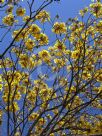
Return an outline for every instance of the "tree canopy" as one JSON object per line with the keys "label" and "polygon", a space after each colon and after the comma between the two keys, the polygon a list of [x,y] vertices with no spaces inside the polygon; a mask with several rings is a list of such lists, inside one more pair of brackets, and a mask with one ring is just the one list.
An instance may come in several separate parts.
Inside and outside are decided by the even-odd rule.
{"label": "tree canopy", "polygon": [[[80,10],[78,16],[74,18],[69,18],[66,22],[60,21],[59,16],[61,15],[56,15],[55,18],[51,18],[50,12],[45,8],[54,2],[54,0],[39,0],[39,4],[37,8],[34,8],[38,1],[30,0],[23,1],[27,5],[23,7],[20,0],[0,0],[0,18],[1,16],[0,25],[0,45],[2,48],[0,52],[0,127],[1,135],[3,135],[5,130],[5,135],[10,136],[71,136],[80,135],[84,136],[98,135],[102,135],[102,4],[100,0],[90,2],[90,5]],[[50,37],[50,32],[53,36],[53,38]]]}

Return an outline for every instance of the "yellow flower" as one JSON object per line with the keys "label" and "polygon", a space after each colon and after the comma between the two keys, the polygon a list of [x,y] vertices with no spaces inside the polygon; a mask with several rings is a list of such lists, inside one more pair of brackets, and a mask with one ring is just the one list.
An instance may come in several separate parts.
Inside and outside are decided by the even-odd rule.
{"label": "yellow flower", "polygon": [[20,86],[20,84],[17,89],[19,90],[21,94],[25,94],[26,92],[26,86],[22,86],[24,85]]}
{"label": "yellow flower", "polygon": [[34,103],[36,100],[36,94],[33,90],[29,92],[28,91],[27,99],[31,102],[29,103]]}
{"label": "yellow flower", "polygon": [[24,22],[28,21],[30,17],[31,16],[24,16],[23,19]]}
{"label": "yellow flower", "polygon": [[14,23],[15,22],[14,15],[10,14],[8,15],[3,18],[3,23],[9,26],[12,26]]}
{"label": "yellow flower", "polygon": [[11,59],[7,57],[4,61],[4,64],[6,68],[9,68],[13,66],[13,62],[10,60]]}
{"label": "yellow flower", "polygon": [[82,10],[80,10],[79,14],[82,16],[84,16],[85,13],[88,12],[88,8],[87,7]]}
{"label": "yellow flower", "polygon": [[34,112],[31,114],[30,113],[29,119],[28,117],[29,121],[34,121],[36,119],[38,119],[36,118],[40,115],[38,113]]}
{"label": "yellow flower", "polygon": [[61,68],[63,66],[65,66],[66,62],[65,63],[65,59],[60,58],[62,59],[55,58],[54,61],[55,65],[56,63],[58,67]]}
{"label": "yellow flower", "polygon": [[71,52],[71,57],[74,59],[78,59],[80,53],[79,50],[76,50]]}
{"label": "yellow flower", "polygon": [[37,35],[39,36],[35,38],[39,41],[39,45],[43,45],[48,44],[49,40],[46,34],[42,33],[39,35]]}
{"label": "yellow flower", "polygon": [[63,42],[62,42],[59,40],[58,39],[54,46],[55,48],[56,49],[62,51],[63,51],[67,48],[66,47]]}
{"label": "yellow flower", "polygon": [[102,32],[102,20],[100,20],[96,26],[96,28],[101,34]]}
{"label": "yellow flower", "polygon": [[94,87],[93,90],[94,91],[98,93],[100,93],[102,90],[102,86],[98,87]]}
{"label": "yellow flower", "polygon": [[90,78],[91,78],[90,72],[89,74],[87,71],[84,71],[82,75],[82,78],[86,80]]}
{"label": "yellow flower", "polygon": [[[17,34],[18,34],[20,30],[15,30],[12,35],[13,38],[15,38]],[[19,41],[21,38],[20,34],[16,39],[16,41]]]}
{"label": "yellow flower", "polygon": [[68,83],[67,78],[63,77],[59,79],[59,82],[60,86],[64,86],[67,85],[67,81]]}
{"label": "yellow flower", "polygon": [[41,29],[38,25],[34,24],[32,24],[29,28],[29,33],[33,34],[31,35],[35,37],[35,34],[40,34]]}
{"label": "yellow flower", "polygon": [[4,0],[0,0],[0,4],[4,3]]}
{"label": "yellow flower", "polygon": [[40,58],[44,58],[49,57],[49,52],[47,50],[43,50],[38,53]]}
{"label": "yellow flower", "polygon": [[[16,112],[20,109],[17,102],[12,102],[14,103],[9,106],[9,111],[14,112],[12,111]],[[8,110],[8,107],[6,107],[6,110]]]}
{"label": "yellow flower", "polygon": [[40,12],[36,17],[36,19],[40,20],[42,24],[43,23],[47,21],[50,20],[50,16],[48,12],[44,10]]}
{"label": "yellow flower", "polygon": [[38,125],[41,126],[45,124],[46,122],[47,121],[43,118],[40,118],[38,122]]}
{"label": "yellow flower", "polygon": [[93,14],[94,16],[98,17],[102,17],[102,3],[101,2],[98,2],[90,4],[90,6],[91,10],[90,10]]}
{"label": "yellow flower", "polygon": [[[16,37],[15,41],[20,41],[22,38],[23,40],[28,38],[28,32],[26,28],[24,30],[20,32],[20,29],[14,31],[12,35],[13,39],[14,38]],[[18,34],[19,32],[19,36]],[[17,34],[17,38],[16,36]]]}
{"label": "yellow flower", "polygon": [[14,8],[13,5],[7,5],[9,6],[6,10],[7,15],[8,14],[12,14],[13,8]]}
{"label": "yellow flower", "polygon": [[20,9],[19,7],[16,11],[17,16],[24,16],[25,12],[26,12],[25,8],[20,7]]}
{"label": "yellow flower", "polygon": [[65,50],[65,54],[68,55],[72,54],[71,53],[71,51],[69,50]]}
{"label": "yellow flower", "polygon": [[13,135],[16,136],[20,136],[20,132],[17,132]]}
{"label": "yellow flower", "polygon": [[36,65],[36,64],[31,56],[29,59],[29,64],[28,62],[29,66],[28,64],[28,69],[31,69],[35,67]]}
{"label": "yellow flower", "polygon": [[102,82],[102,73],[100,73],[96,79],[98,82]]}
{"label": "yellow flower", "polygon": [[40,58],[44,61],[49,62],[51,58],[50,54],[47,50],[43,50],[38,53],[38,54]]}
{"label": "yellow flower", "polygon": [[44,88],[46,89],[41,89],[40,93],[39,94],[42,99],[46,99],[48,95],[48,88]]}
{"label": "yellow flower", "polygon": [[52,30],[54,33],[59,34],[66,33],[67,29],[66,25],[64,24],[66,23],[60,22],[62,23],[56,22],[53,27]]}
{"label": "yellow flower", "polygon": [[33,40],[31,38],[27,39],[27,41],[25,43],[26,48],[31,51],[33,49],[34,45],[35,45],[34,40]]}
{"label": "yellow flower", "polygon": [[14,79],[17,80],[19,80],[19,82],[22,77],[21,73],[19,71],[15,71],[14,75]]}
{"label": "yellow flower", "polygon": [[21,53],[19,62],[22,67],[23,68],[27,68],[29,60],[29,58],[26,54],[22,54]]}
{"label": "yellow flower", "polygon": [[54,135],[56,134],[52,133],[48,136],[56,136]]}
{"label": "yellow flower", "polygon": [[17,91],[16,95],[15,93],[15,98],[16,100],[20,100],[21,98],[21,93]]}

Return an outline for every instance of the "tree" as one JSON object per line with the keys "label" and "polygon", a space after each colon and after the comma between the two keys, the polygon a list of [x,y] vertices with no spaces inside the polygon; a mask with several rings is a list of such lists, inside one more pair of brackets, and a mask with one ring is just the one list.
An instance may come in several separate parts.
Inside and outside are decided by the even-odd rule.
{"label": "tree", "polygon": [[[46,6],[53,3],[53,0],[45,0],[41,1],[41,5],[36,10],[35,7],[36,2],[33,0],[27,0],[27,8],[25,9],[21,4],[20,0],[11,1],[1,0],[0,3],[2,21],[0,27],[2,34],[0,40],[2,47],[2,51],[0,57],[0,73],[1,71],[0,80],[0,122],[1,128],[5,126],[6,134],[8,136],[51,136],[86,135],[102,135],[102,100],[101,102],[102,94],[102,25],[102,5],[101,1],[97,1],[90,4],[89,7],[80,10],[80,16],[73,18],[69,18],[67,22],[60,22],[58,14],[55,18],[57,19],[51,19],[50,14],[45,9]],[[51,29],[50,33],[54,33],[52,42],[50,38],[46,33],[47,30],[46,23]],[[1,131],[2,135],[5,132]],[[40,25],[38,25],[40,21]]]}

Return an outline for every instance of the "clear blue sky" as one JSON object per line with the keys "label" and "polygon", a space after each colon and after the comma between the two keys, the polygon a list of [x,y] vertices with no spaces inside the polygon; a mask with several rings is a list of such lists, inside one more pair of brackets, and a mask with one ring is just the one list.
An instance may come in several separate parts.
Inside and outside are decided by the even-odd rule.
{"label": "clear blue sky", "polygon": [[60,1],[59,5],[58,2],[53,2],[53,4],[48,7],[47,6],[48,11],[50,11],[52,17],[57,14],[59,14],[59,15],[63,21],[66,21],[68,18],[77,16],[80,9],[84,8],[84,7],[89,5],[91,1],[92,0],[60,0]]}
{"label": "clear blue sky", "polygon": [[[52,17],[56,15],[57,14],[58,14],[62,17],[61,18],[65,20],[70,17],[75,17],[78,13],[78,11],[84,7],[89,5],[91,1],[92,0],[60,0],[60,2],[57,2],[55,1],[50,5],[46,8],[51,14]],[[39,4],[45,0],[35,0],[35,7],[34,8],[38,7]],[[23,0],[22,3],[23,6],[26,6],[25,4],[26,2],[26,0]]]}

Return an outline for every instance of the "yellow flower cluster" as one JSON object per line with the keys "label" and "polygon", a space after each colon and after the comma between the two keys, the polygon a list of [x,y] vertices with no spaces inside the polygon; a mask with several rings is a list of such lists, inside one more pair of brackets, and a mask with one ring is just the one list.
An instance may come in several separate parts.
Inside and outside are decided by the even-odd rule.
{"label": "yellow flower cluster", "polygon": [[12,90],[10,94],[10,96],[9,94],[9,90],[10,91],[8,86],[7,83],[4,87],[4,90],[2,98],[5,103],[9,102],[8,101],[8,94],[9,95],[9,99],[9,100],[11,104],[13,100],[15,100],[19,101],[21,98],[21,93],[17,90],[15,90],[15,86],[12,82],[12,87],[11,85]]}
{"label": "yellow flower cluster", "polygon": [[4,0],[0,0],[0,4],[4,3]]}
{"label": "yellow flower cluster", "polygon": [[38,54],[41,60],[46,61],[44,62],[49,62],[51,58],[51,57],[50,53],[46,50],[43,50],[38,53]]}
{"label": "yellow flower cluster", "polygon": [[62,41],[58,40],[57,40],[54,46],[55,48],[56,49],[54,50],[65,51],[66,47],[64,43]]}
{"label": "yellow flower cluster", "polygon": [[42,33],[38,35],[37,34],[35,38],[39,41],[39,45],[45,45],[49,43],[49,40],[47,35],[43,33]]}
{"label": "yellow flower cluster", "polygon": [[41,60],[36,58],[36,55],[34,59],[34,54],[30,57],[29,58],[27,54],[20,54],[19,64],[20,64],[22,68],[31,69],[32,69],[37,66],[41,64],[42,63]]}
{"label": "yellow flower cluster", "polygon": [[64,65],[65,67],[66,61],[66,60],[62,58],[61,59],[59,58],[60,59],[56,58],[55,57],[54,62],[57,66],[57,67],[62,68]]}
{"label": "yellow flower cluster", "polygon": [[35,45],[34,40],[33,40],[30,38],[26,40],[25,43],[26,48],[30,51],[32,50]]}
{"label": "yellow flower cluster", "polygon": [[50,16],[48,12],[44,10],[42,10],[42,12],[41,10],[37,16],[36,14],[36,19],[40,20],[42,24],[43,23],[47,21],[50,21]]}
{"label": "yellow flower cluster", "polygon": [[[42,89],[39,93],[40,98],[44,101],[45,101],[45,105],[42,105],[42,108],[43,106],[46,107],[46,101],[49,100],[50,100],[52,92],[52,89],[48,88],[49,87],[46,87],[42,88]],[[43,104],[44,104],[44,103],[43,102]]]}
{"label": "yellow flower cluster", "polygon": [[61,22],[57,22],[53,25],[52,32],[54,32],[56,34],[62,34],[67,32],[67,28],[65,24],[66,23]]}
{"label": "yellow flower cluster", "polygon": [[102,20],[100,20],[96,26],[96,30],[102,34]]}
{"label": "yellow flower cluster", "polygon": [[73,51],[71,52],[71,56],[73,59],[77,59],[79,56],[80,55],[80,51],[78,50]]}
{"label": "yellow flower cluster", "polygon": [[41,29],[38,25],[34,24],[32,24],[29,28],[28,32],[39,42],[39,45],[44,45],[49,43],[49,40],[47,35],[43,33],[41,33]]}
{"label": "yellow flower cluster", "polygon": [[[76,125],[81,128],[82,128],[83,125],[85,130],[86,128],[86,131],[81,130],[77,130],[77,134],[82,135],[87,135],[85,136],[94,135],[100,135],[101,133],[102,124],[101,119],[102,118],[100,114],[98,119],[98,115],[96,118],[96,120],[93,116],[89,116],[89,117],[86,115],[82,115],[80,118],[79,123]],[[72,131],[75,133],[76,133],[76,131]]]}
{"label": "yellow flower cluster", "polygon": [[[6,81],[10,83],[11,82],[16,84],[21,80],[21,76],[22,77],[20,72],[19,71],[15,71],[14,74],[12,71],[8,70],[6,74],[7,75],[5,75],[2,77],[4,81],[8,80]],[[13,79],[12,80],[12,78],[13,78]]]}
{"label": "yellow flower cluster", "polygon": [[67,79],[68,78],[62,77],[59,79],[59,82],[60,86],[64,86],[67,85],[68,82]]}
{"label": "yellow flower cluster", "polygon": [[21,7],[17,8],[16,12],[17,16],[24,16],[24,15],[26,12],[25,8],[24,8]]}
{"label": "yellow flower cluster", "polygon": [[37,94],[36,96],[35,90],[32,90],[28,92],[27,98],[29,102],[34,104],[36,100]]}
{"label": "yellow flower cluster", "polygon": [[36,35],[40,34],[41,30],[39,26],[35,24],[33,24],[29,27],[29,31],[28,29],[29,33],[31,33],[31,35],[35,37]]}
{"label": "yellow flower cluster", "polygon": [[[21,95],[20,92],[15,92],[15,97],[14,94],[14,93],[13,91],[9,98],[11,103],[12,101],[14,96],[14,99],[15,100],[20,100],[21,99]],[[3,100],[6,104],[8,101],[8,94],[9,90],[4,90],[4,93],[2,97]],[[4,89],[8,89],[6,86]],[[12,87],[12,89],[13,89],[13,88]],[[8,92],[7,93],[7,91],[8,91]]]}
{"label": "yellow flower cluster", "polygon": [[14,15],[12,14],[10,14],[6,16],[3,18],[3,23],[9,26],[12,26],[14,23],[15,22],[17,21],[14,19]]}
{"label": "yellow flower cluster", "polygon": [[14,6],[13,8],[13,5],[8,5],[8,9],[7,7],[6,12],[8,14],[12,14]]}
{"label": "yellow flower cluster", "polygon": [[82,10],[80,10],[79,14],[83,17],[85,14],[86,13],[88,12],[88,7],[86,7]]}
{"label": "yellow flower cluster", "polygon": [[11,58],[9,58],[8,57],[4,59],[4,66],[8,68],[12,67],[13,66],[13,62],[9,59]]}
{"label": "yellow flower cluster", "polygon": [[[23,39],[24,40],[28,38],[28,32],[27,29],[25,29],[22,32],[20,32],[21,29],[15,30],[12,35],[13,38],[15,38],[16,37],[15,41],[17,42]],[[19,36],[18,33],[19,33]],[[18,35],[18,36],[17,35]],[[16,36],[17,36],[17,37]]]}
{"label": "yellow flower cluster", "polygon": [[39,115],[38,113],[35,112],[31,113],[31,114],[28,119],[29,121],[33,121],[36,120]]}
{"label": "yellow flower cluster", "polygon": [[22,67],[25,68],[27,67],[29,60],[29,56],[28,58],[27,54],[20,54],[20,58],[19,62]]}
{"label": "yellow flower cluster", "polygon": [[92,12],[94,16],[98,17],[102,17],[102,3],[100,2],[95,2],[97,3],[90,4],[90,9],[91,7],[90,12]]}
{"label": "yellow flower cluster", "polygon": [[[16,112],[20,110],[20,109],[17,102],[12,102],[14,103],[9,106],[9,110],[12,112]],[[8,108],[7,106],[6,109]]]}
{"label": "yellow flower cluster", "polygon": [[23,19],[24,22],[28,21],[30,17],[31,16],[24,16]]}
{"label": "yellow flower cluster", "polygon": [[57,39],[54,45],[55,46],[51,46],[47,49],[49,50],[51,55],[53,56],[57,56],[62,57],[63,55],[64,53],[65,55],[66,49],[66,44],[65,46],[64,41],[58,40]]}
{"label": "yellow flower cluster", "polygon": [[[50,88],[48,86],[44,81],[38,80],[34,80],[35,89],[34,87],[35,90],[34,93],[36,92],[36,94],[38,94],[43,101],[43,102],[46,102],[44,103],[42,105],[42,107],[46,107],[46,103],[47,100],[49,100],[53,92],[54,91]],[[53,97],[57,96],[55,94],[54,93]]]}
{"label": "yellow flower cluster", "polygon": [[49,42],[48,36],[44,33],[41,33],[41,30],[39,26],[35,24],[30,25],[32,26],[28,26],[28,28],[23,29],[22,33],[21,31],[20,33],[21,29],[17,30],[14,31],[12,35],[13,38],[17,36],[17,39],[16,37],[15,41],[19,41],[23,39],[25,41],[25,45],[27,49],[31,51],[35,45],[34,40],[33,40],[30,38],[27,37],[30,35],[32,35],[38,43],[38,45],[42,45],[40,46],[48,44]]}

